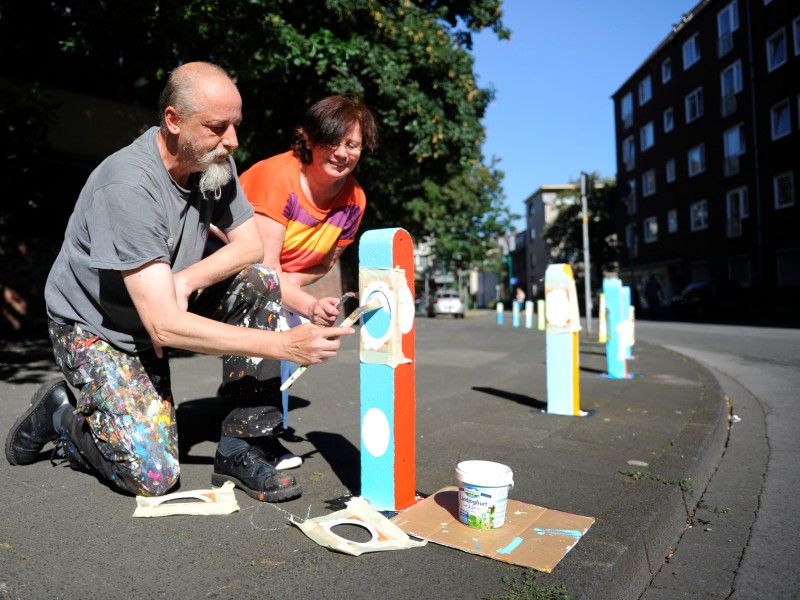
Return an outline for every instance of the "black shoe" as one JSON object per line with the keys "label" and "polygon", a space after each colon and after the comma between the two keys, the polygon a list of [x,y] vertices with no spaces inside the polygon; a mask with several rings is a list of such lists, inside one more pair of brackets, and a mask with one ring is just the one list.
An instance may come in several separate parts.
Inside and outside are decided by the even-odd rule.
{"label": "black shoe", "polygon": [[226,481],[230,481],[257,500],[269,502],[278,502],[292,499],[298,497],[302,494],[302,489],[293,476],[276,470],[269,463],[269,459],[261,449],[251,445],[247,450],[232,457],[225,457],[218,450],[215,457],[214,470],[211,480],[214,486],[222,486]]}
{"label": "black shoe", "polygon": [[46,383],[38,389],[32,400],[29,408],[15,423],[7,436],[5,448],[6,458],[11,465],[25,465],[34,463],[42,449],[47,443],[59,438],[60,432],[53,426],[53,415],[58,408],[65,404],[69,404],[73,396],[63,379],[58,381]]}

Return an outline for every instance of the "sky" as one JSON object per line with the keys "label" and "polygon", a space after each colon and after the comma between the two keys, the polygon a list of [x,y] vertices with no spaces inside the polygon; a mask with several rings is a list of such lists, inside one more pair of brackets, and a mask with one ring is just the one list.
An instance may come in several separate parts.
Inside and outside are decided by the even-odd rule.
{"label": "sky", "polygon": [[[473,53],[478,86],[494,88],[495,96],[483,121],[487,132],[483,152],[487,165],[493,156],[501,160],[496,167],[505,173],[503,181],[507,206],[517,215],[524,215],[524,200],[545,184],[565,184],[579,179],[581,172],[597,172],[603,177],[616,177],[614,113],[612,96],[668,35],[672,26],[700,0],[502,0],[503,23],[512,33],[511,41],[499,40],[492,31],[484,31],[474,37]],[[518,229],[525,229],[524,219],[514,221]]]}

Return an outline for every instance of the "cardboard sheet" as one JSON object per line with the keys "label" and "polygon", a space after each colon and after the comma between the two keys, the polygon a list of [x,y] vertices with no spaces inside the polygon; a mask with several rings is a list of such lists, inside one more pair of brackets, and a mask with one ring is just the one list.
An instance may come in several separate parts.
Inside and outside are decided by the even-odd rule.
{"label": "cardboard sheet", "polygon": [[492,530],[479,530],[471,528],[458,520],[458,488],[446,487],[394,517],[391,521],[408,534],[442,545],[497,560],[549,573],[558,563],[578,542],[594,522],[594,518],[566,513],[521,502],[512,499],[508,500],[505,524],[501,528]]}

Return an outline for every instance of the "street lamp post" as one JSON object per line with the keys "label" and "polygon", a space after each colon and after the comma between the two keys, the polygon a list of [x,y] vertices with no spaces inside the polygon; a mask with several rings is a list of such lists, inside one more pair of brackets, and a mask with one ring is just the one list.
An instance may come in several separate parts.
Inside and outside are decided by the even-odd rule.
{"label": "street lamp post", "polygon": [[587,332],[591,337],[592,333],[592,308],[591,291],[590,268],[589,234],[588,225],[589,219],[587,205],[587,181],[588,177],[586,173],[582,171],[581,178],[582,225],[583,241],[584,265],[585,301],[585,308]]}

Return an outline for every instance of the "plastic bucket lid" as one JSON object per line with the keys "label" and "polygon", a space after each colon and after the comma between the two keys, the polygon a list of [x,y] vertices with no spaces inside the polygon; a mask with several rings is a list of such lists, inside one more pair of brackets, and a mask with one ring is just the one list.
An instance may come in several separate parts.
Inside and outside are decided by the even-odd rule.
{"label": "plastic bucket lid", "polygon": [[456,470],[456,477],[460,482],[476,486],[489,487],[494,487],[509,486],[513,488],[513,472],[508,466],[498,463],[490,461],[476,460],[469,460],[458,463]]}

